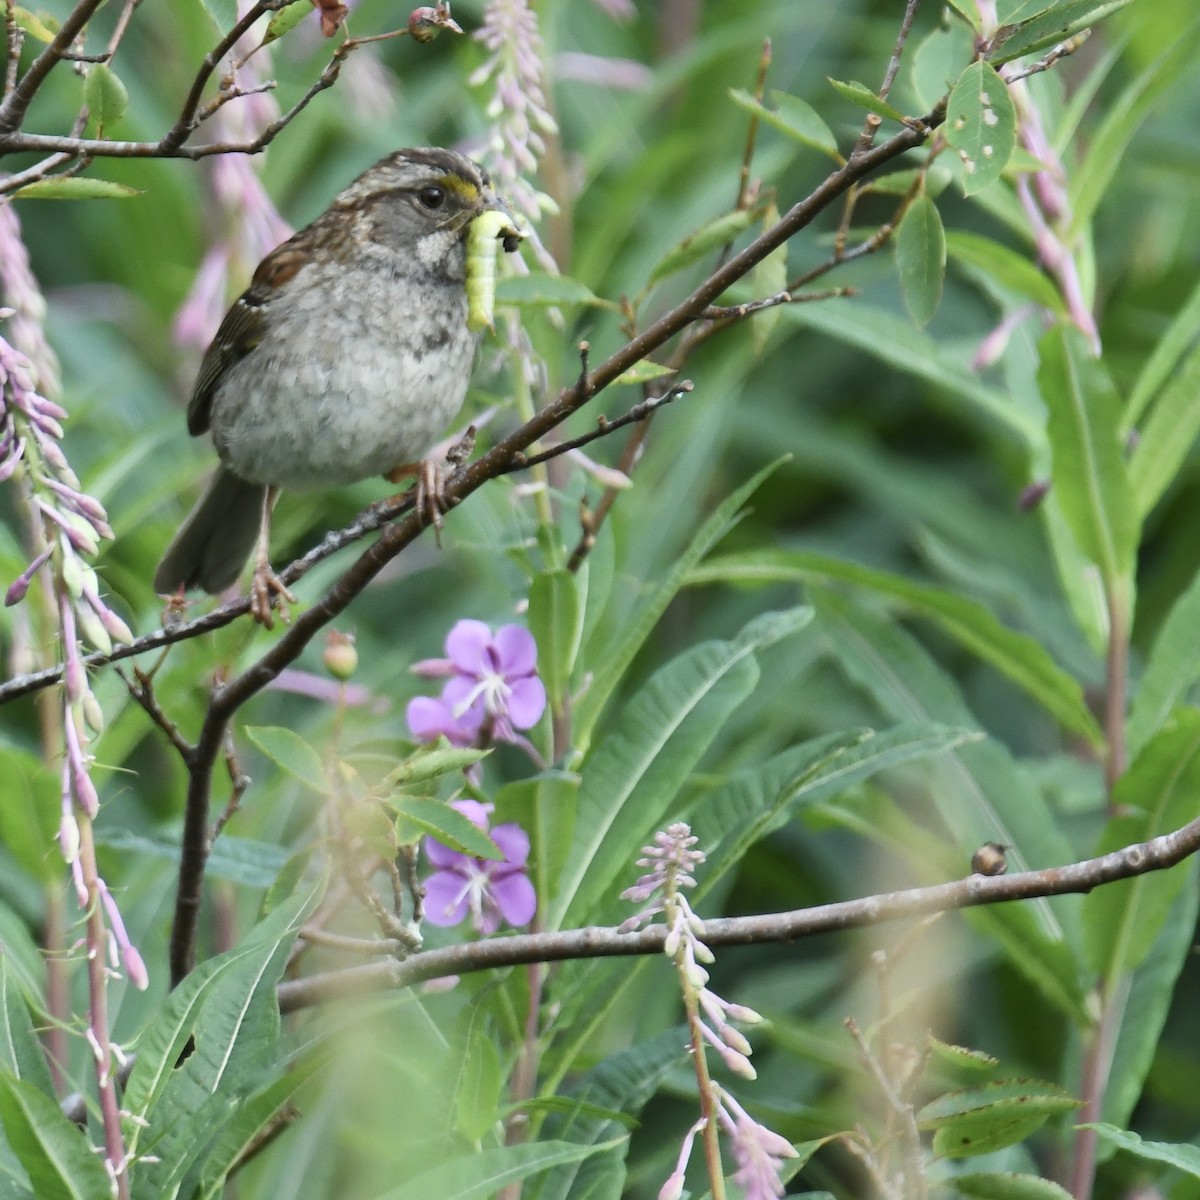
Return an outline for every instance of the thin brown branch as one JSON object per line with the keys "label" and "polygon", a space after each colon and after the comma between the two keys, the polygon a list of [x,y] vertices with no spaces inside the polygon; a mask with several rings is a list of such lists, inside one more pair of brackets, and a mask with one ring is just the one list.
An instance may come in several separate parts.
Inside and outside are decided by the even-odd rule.
{"label": "thin brown branch", "polygon": [[[792,911],[744,917],[705,919],[705,940],[710,947],[788,942],[804,937],[877,925],[885,922],[984,905],[1089,891],[1101,885],[1172,867],[1200,850],[1200,817],[1180,828],[1145,842],[1132,844],[1098,857],[1053,868],[990,877],[974,874],[959,880]],[[625,934],[614,928],[598,927],[497,938],[417,953],[403,962],[388,962],[286,982],[277,989],[282,1010],[289,1011],[352,995],[410,986],[430,979],[538,962],[662,953],[667,928],[656,926]]]}
{"label": "thin brown branch", "polygon": [[19,127],[34,97],[50,72],[69,50],[103,0],[79,0],[74,9],[67,15],[53,39],[37,57],[0,104],[0,133],[10,133]]}

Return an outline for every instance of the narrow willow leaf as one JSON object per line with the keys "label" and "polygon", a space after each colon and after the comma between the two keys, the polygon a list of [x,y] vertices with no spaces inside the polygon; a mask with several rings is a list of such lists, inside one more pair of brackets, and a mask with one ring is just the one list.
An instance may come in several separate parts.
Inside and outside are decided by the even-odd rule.
{"label": "narrow willow leaf", "polygon": [[1195,932],[1200,911],[1200,875],[1183,867],[1185,882],[1160,932],[1143,961],[1134,971],[1127,992],[1121,988],[1125,1018],[1121,1020],[1110,1062],[1101,1115],[1104,1120],[1117,1125],[1128,1125],[1135,1108],[1145,1093],[1147,1080],[1158,1056],[1163,1031],[1172,1007],[1180,977],[1194,951]]}
{"label": "narrow willow leaf", "polygon": [[828,81],[838,94],[856,105],[880,116],[902,123],[906,120],[905,115],[880,97],[870,88],[858,81],[842,82],[829,77]]}
{"label": "narrow willow leaf", "polygon": [[1053,1181],[1036,1176],[1013,1173],[981,1173],[955,1176],[952,1181],[954,1187],[961,1195],[981,1200],[1072,1200],[1070,1193]]}
{"label": "narrow willow leaf", "polygon": [[90,117],[100,131],[110,127],[121,120],[128,108],[128,94],[124,85],[112,69],[103,63],[96,63],[89,70],[84,83],[84,94]]}
{"label": "narrow willow leaf", "polygon": [[1005,674],[1069,728],[1099,746],[1103,736],[1086,703],[1080,682],[1057,666],[1038,641],[1005,627],[987,608],[970,599],[939,588],[848,561],[803,551],[765,550],[715,558],[694,569],[687,580],[690,585],[720,581],[764,584],[781,582],[842,581],[900,601],[917,614],[933,620],[964,647]]}
{"label": "narrow willow leaf", "polygon": [[17,189],[12,195],[28,199],[72,200],[89,199],[122,199],[142,195],[140,190],[115,182],[83,176],[55,177],[40,180]]}
{"label": "narrow willow leaf", "polygon": [[653,832],[686,778],[737,706],[748,696],[759,676],[752,647],[726,642],[702,643],[662,667],[624,708],[618,720],[584,765],[573,841],[547,928],[588,923],[600,901],[620,890],[644,841]]}
{"label": "narrow willow leaf", "polygon": [[1082,333],[1059,323],[1041,339],[1038,382],[1049,411],[1048,428],[1052,458],[1052,477],[1057,501],[1081,549],[1098,568],[1110,590],[1130,574],[1140,529],[1119,437],[1120,403],[1114,386],[1104,366],[1091,355]]}
{"label": "narrow willow leaf", "polygon": [[35,14],[22,6],[15,6],[12,10],[15,23],[17,27],[37,40],[44,43],[49,43],[53,41],[58,29],[61,27],[60,22],[45,13]]}
{"label": "narrow willow leaf", "polygon": [[[1118,815],[1110,819],[1095,853],[1101,855],[1158,836],[1181,826],[1196,815],[1196,796],[1200,794],[1200,709],[1180,708],[1170,723],[1149,742],[1115,786],[1112,802]],[[1154,871],[1105,885],[1084,897],[1084,946],[1090,965],[1102,978],[1115,978],[1136,968],[1150,950],[1185,880],[1181,871]]]}
{"label": "narrow willow leaf", "polygon": [[1066,311],[1062,295],[1047,275],[1024,255],[988,237],[964,231],[952,230],[946,236],[948,254],[951,259],[978,270],[999,285],[1044,307],[1057,314]]}
{"label": "narrow willow leaf", "polygon": [[823,303],[784,306],[782,319],[836,339],[896,369],[928,383],[953,396],[960,397],[980,413],[1020,439],[1022,446],[1039,446],[1043,439],[1042,423],[1013,396],[981,382],[968,367],[967,354],[956,360],[943,346],[925,334],[912,328],[911,322],[901,316],[861,302],[836,300]]}
{"label": "narrow willow leaf", "polygon": [[35,1033],[32,1019],[7,953],[0,953],[0,1064],[0,1068],[40,1091],[54,1101],[56,1094],[47,1064],[45,1052]]}
{"label": "narrow willow leaf", "polygon": [[583,606],[579,596],[575,574],[562,567],[554,570],[541,572],[534,578],[529,594],[529,628],[536,641],[538,652],[538,672],[544,684],[553,710],[560,713],[570,689],[570,682],[583,631]]}
{"label": "narrow willow leaf", "polygon": [[750,208],[727,213],[709,222],[684,239],[664,255],[649,274],[648,285],[652,285],[697,261],[698,259],[730,242],[757,220],[761,214],[758,209]]}
{"label": "narrow willow leaf", "polygon": [[959,152],[965,166],[964,189],[969,196],[999,180],[1016,146],[1016,113],[1006,85],[992,66],[981,60],[968,66],[956,83],[950,95],[944,129],[947,142]]}
{"label": "narrow willow leaf", "polygon": [[1157,343],[1141,370],[1130,394],[1122,416],[1121,433],[1128,434],[1151,402],[1175,372],[1178,363],[1194,344],[1197,330],[1200,326],[1200,282],[1198,282]]}
{"label": "narrow willow leaf", "polygon": [[454,1084],[454,1124],[457,1131],[470,1143],[479,1143],[497,1123],[505,1078],[495,1040],[486,1027],[477,1003],[471,1007],[461,1051],[457,1059]]}
{"label": "narrow willow leaf", "polygon": [[1016,58],[1022,57],[1061,42],[1080,30],[1094,24],[1129,4],[1132,0],[1070,0],[1066,3],[1057,3],[1049,10],[1021,24],[1002,27],[993,41],[994,48],[990,61],[997,67]]}
{"label": "narrow willow leaf", "polygon": [[[787,243],[785,242],[766,255],[754,268],[749,275],[749,283],[753,296],[765,298],[778,295],[787,288]],[[751,334],[756,353],[761,355],[765,350],[771,334],[779,323],[781,306],[776,305],[753,315],[750,319]],[[767,205],[764,212],[762,228],[764,233],[779,222],[779,211],[772,200]]]}
{"label": "narrow willow leaf", "polygon": [[588,305],[615,308],[611,303],[598,297],[585,285],[567,276],[533,272],[526,275],[512,275],[499,280],[496,285],[496,303],[503,305],[515,305],[521,307],[568,307],[574,305]]}
{"label": "narrow willow leaf", "polygon": [[620,374],[613,382],[617,385],[636,385],[656,379],[676,374],[677,370],[646,359],[642,359]]}
{"label": "narrow willow leaf", "polygon": [[434,744],[420,747],[385,777],[384,786],[400,788],[429,781],[457,771],[464,770],[488,756],[489,750],[453,747],[442,737]]}
{"label": "narrow willow leaf", "polygon": [[308,742],[293,730],[283,727],[246,727],[245,732],[250,741],[265,755],[284,770],[320,794],[330,794],[331,786],[319,754]]}
{"label": "narrow willow leaf", "polygon": [[996,9],[996,20],[1002,25],[1021,23],[1057,6],[1058,0],[997,0]]}
{"label": "narrow willow leaf", "polygon": [[[422,833],[428,834],[452,849],[476,857],[500,861],[504,856],[497,844],[466,816],[445,802],[433,798],[401,796],[390,799],[388,803],[404,821],[411,822]],[[416,838],[402,834],[401,841],[410,842]]]}
{"label": "narrow willow leaf", "polygon": [[1080,1127],[1094,1129],[1102,1140],[1143,1160],[1165,1164],[1200,1180],[1200,1147],[1193,1144],[1180,1144],[1143,1140],[1138,1134],[1104,1123],[1092,1123]]}
{"label": "narrow willow leaf", "polygon": [[48,1200],[93,1200],[111,1195],[109,1179],[101,1158],[94,1153],[85,1134],[64,1115],[57,1102],[32,1084],[0,1070],[0,1117],[7,1142],[28,1175],[36,1196]]}
{"label": "narrow willow leaf", "polygon": [[1143,676],[1134,694],[1127,735],[1131,756],[1135,757],[1151,736],[1163,726],[1173,709],[1182,702],[1188,690],[1200,677],[1200,639],[1195,635],[1200,626],[1200,572],[1196,573],[1186,590],[1176,601],[1158,633],[1149,655]]}
{"label": "narrow willow leaf", "polygon": [[730,89],[729,95],[739,107],[756,115],[763,121],[792,139],[819,151],[840,162],[840,156],[834,135],[815,109],[797,97],[777,91],[770,94],[776,109],[768,108],[743,89]]}
{"label": "narrow willow leaf", "polygon": [[761,470],[724,500],[700,528],[685,551],[646,598],[630,620],[626,624],[618,641],[607,647],[607,652],[597,667],[590,687],[574,712],[576,745],[586,751],[591,733],[605,706],[639,650],[669,604],[682,586],[687,575],[738,521],[740,511],[757,489],[785,460],[779,459]]}
{"label": "narrow willow leaf", "polygon": [[939,307],[944,281],[946,258],[946,239],[940,215],[934,202],[923,193],[917,196],[904,215],[896,234],[896,259],[902,297],[910,314],[919,326],[927,325]]}
{"label": "narrow willow leaf", "polygon": [[284,36],[302,22],[305,17],[313,11],[311,0],[294,0],[294,2],[285,6],[274,13],[269,22],[262,43],[263,47]]}
{"label": "narrow willow leaf", "polygon": [[1055,1083],[1032,1079],[995,1081],[943,1094],[916,1113],[919,1129],[934,1132],[933,1152],[938,1157],[966,1157],[990,1152],[1022,1141],[1051,1117],[1079,1107],[1081,1103]]}
{"label": "narrow willow leaf", "polygon": [[508,1185],[534,1176],[553,1167],[581,1160],[592,1154],[598,1154],[622,1144],[625,1137],[598,1144],[581,1146],[559,1141],[545,1141],[483,1150],[444,1162],[398,1188],[383,1194],[378,1200],[459,1200],[485,1200],[498,1194]]}
{"label": "narrow willow leaf", "polygon": [[1128,468],[1130,482],[1139,515],[1143,520],[1174,481],[1192,449],[1200,430],[1200,344],[1187,354],[1155,401],[1142,428]]}

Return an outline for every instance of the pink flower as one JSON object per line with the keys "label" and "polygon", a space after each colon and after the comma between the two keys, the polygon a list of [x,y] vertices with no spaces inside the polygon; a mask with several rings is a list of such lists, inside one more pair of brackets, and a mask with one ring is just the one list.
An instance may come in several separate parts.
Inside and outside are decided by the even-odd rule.
{"label": "pink flower", "polygon": [[472,745],[485,728],[491,737],[519,743],[516,731],[532,728],[540,719],[546,707],[546,691],[536,672],[537,645],[531,633],[517,625],[504,625],[493,634],[489,626],[477,620],[460,620],[450,631],[445,641],[446,659],[426,660],[415,665],[414,670],[425,677],[450,677],[439,699],[419,697],[408,705],[407,717],[410,730],[419,741],[433,740],[440,734],[456,745]]}
{"label": "pink flower", "polygon": [[[431,838],[425,838],[425,849],[429,862],[437,869],[426,882],[425,916],[433,925],[448,926],[459,924],[469,915],[476,930],[483,934],[495,933],[502,920],[513,926],[527,925],[536,912],[537,903],[534,889],[525,872],[530,847],[528,834],[516,823],[507,823],[490,830],[490,836],[505,856],[500,860],[486,860],[452,849]],[[492,806],[469,800],[455,801],[452,806],[485,832],[489,832],[489,816]]]}

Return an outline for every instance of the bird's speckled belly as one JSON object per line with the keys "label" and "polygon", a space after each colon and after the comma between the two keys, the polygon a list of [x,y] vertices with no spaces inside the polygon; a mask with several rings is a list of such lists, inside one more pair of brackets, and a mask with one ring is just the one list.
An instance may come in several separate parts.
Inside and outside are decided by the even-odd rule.
{"label": "bird's speckled belly", "polygon": [[[313,298],[325,306],[319,313],[302,304],[273,317],[271,328],[256,348],[228,372],[213,401],[212,432],[219,455],[229,468],[247,481],[293,489],[312,489],[386,474],[398,466],[421,459],[447,431],[465,396],[478,339],[466,329],[466,300],[461,287],[423,290],[420,307],[412,310],[412,288],[399,289],[380,305],[378,276],[373,281],[376,302],[369,306],[328,304],[328,293]],[[326,344],[313,346],[314,336]]]}

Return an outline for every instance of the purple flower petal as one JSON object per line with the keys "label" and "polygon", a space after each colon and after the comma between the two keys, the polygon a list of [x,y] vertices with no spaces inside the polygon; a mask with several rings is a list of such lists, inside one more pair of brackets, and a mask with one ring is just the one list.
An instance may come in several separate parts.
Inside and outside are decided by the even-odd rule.
{"label": "purple flower petal", "polygon": [[442,690],[441,701],[455,722],[464,728],[473,723],[473,732],[477,730],[485,715],[485,705],[482,692],[471,698],[477,689],[475,680],[459,673],[448,681]]}
{"label": "purple flower petal", "polygon": [[453,719],[446,706],[441,700],[419,695],[409,702],[406,709],[406,723],[414,738],[419,741],[433,741],[453,725]]}
{"label": "purple flower petal", "polygon": [[487,653],[492,641],[490,628],[481,621],[466,619],[457,622],[446,637],[445,647],[447,655],[457,669],[470,676],[476,676],[487,667]]}
{"label": "purple flower petal", "polygon": [[537,651],[536,642],[532,634],[522,626],[510,624],[500,628],[495,635],[494,643],[499,662],[499,671],[511,682],[514,678],[533,674],[536,667]]}
{"label": "purple flower petal", "polygon": [[513,726],[519,729],[527,729],[537,724],[545,710],[546,704],[546,695],[543,683],[537,675],[514,680],[510,682],[511,692],[508,701],[508,715]]}
{"label": "purple flower petal", "polygon": [[506,877],[493,880],[490,892],[491,896],[507,923],[514,926],[527,925],[535,915],[537,907],[536,895],[532,884],[525,874],[517,872]]}
{"label": "purple flower petal", "polygon": [[467,917],[467,890],[463,879],[460,875],[449,872],[441,871],[435,873],[425,882],[425,917],[430,923],[440,926],[450,926],[458,924]]}
{"label": "purple flower petal", "polygon": [[[521,826],[515,823],[506,823],[491,829],[490,835],[504,855],[504,863],[517,868],[523,868],[529,856],[530,844],[529,836]],[[503,864],[491,864],[498,867]]]}
{"label": "purple flower petal", "polygon": [[486,832],[489,826],[490,814],[494,809],[494,805],[467,799],[452,802],[450,806],[467,818],[480,829]]}
{"label": "purple flower petal", "polygon": [[424,848],[427,859],[434,866],[441,870],[454,872],[463,875],[468,856],[428,836],[424,840]]}

